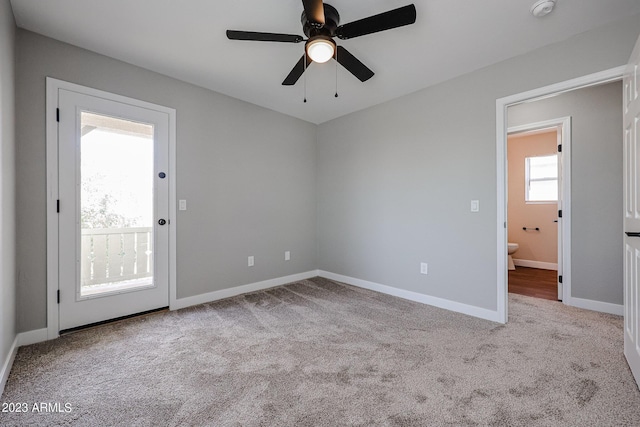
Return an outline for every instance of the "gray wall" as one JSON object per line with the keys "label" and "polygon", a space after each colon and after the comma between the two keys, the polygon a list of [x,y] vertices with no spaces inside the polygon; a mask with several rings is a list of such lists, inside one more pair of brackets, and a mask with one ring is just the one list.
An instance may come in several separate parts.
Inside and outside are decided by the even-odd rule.
{"label": "gray wall", "polygon": [[[178,198],[188,199],[189,211],[178,213],[178,297],[185,297],[317,268],[494,310],[496,306],[496,224],[495,99],[626,63],[640,28],[640,15],[621,21],[378,106],[317,126],[19,29],[16,42],[16,178],[20,184],[17,200],[18,331],[27,331],[46,327],[45,76],[49,76],[175,108],[178,112]],[[480,199],[481,213],[469,213],[469,200]],[[429,262],[429,276],[419,275],[419,261]],[[256,267],[246,268],[246,255],[256,256]],[[283,251],[292,250],[292,261],[284,262]]]}
{"label": "gray wall", "polygon": [[0,367],[3,365],[16,335],[15,318],[15,291],[16,287],[15,274],[15,177],[14,158],[15,137],[14,112],[14,46],[15,26],[9,0],[0,0],[0,206],[0,335]]}
{"label": "gray wall", "polygon": [[[17,30],[17,84],[16,88],[17,138],[17,177],[20,187],[17,199],[17,232],[20,237],[17,244],[18,286],[18,331],[27,331],[46,327],[46,269],[45,80],[47,76],[151,102],[177,109],[177,197],[188,201],[188,210],[177,214],[177,291],[180,298],[316,269],[316,218],[315,125],[188,84],[180,81],[26,31]],[[255,267],[247,268],[247,255],[255,255]],[[284,250],[291,250],[291,261],[284,262]]]}
{"label": "gray wall", "polygon": [[571,254],[572,276],[571,297],[581,298],[618,304],[623,304],[623,207],[622,192],[623,180],[622,82],[608,84],[574,91],[554,97],[534,102],[522,104],[508,108],[508,125],[513,126],[568,116],[572,116],[571,173],[572,223]]}
{"label": "gray wall", "polygon": [[[544,48],[497,64],[372,108],[321,124],[318,131],[318,210],[319,268],[328,271],[468,304],[492,310],[496,309],[497,252],[496,231],[496,99],[624,64],[628,59],[640,29],[640,14]],[[480,199],[480,213],[470,213],[470,199]],[[420,261],[430,263],[427,277],[418,273]]]}

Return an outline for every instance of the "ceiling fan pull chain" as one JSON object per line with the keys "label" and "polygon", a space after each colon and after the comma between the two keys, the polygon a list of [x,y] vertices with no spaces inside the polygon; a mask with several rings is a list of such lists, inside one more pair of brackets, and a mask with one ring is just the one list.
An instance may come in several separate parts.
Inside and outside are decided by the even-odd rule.
{"label": "ceiling fan pull chain", "polygon": [[307,90],[306,83],[306,78],[307,58],[306,53],[305,51],[304,60],[304,70],[303,74],[304,82],[304,97],[303,102],[305,103],[307,102],[306,93],[306,88]]}
{"label": "ceiling fan pull chain", "polygon": [[338,53],[336,48],[335,53],[335,77],[335,88],[336,88],[334,97],[337,98],[338,96],[338,63],[337,58],[338,60]]}

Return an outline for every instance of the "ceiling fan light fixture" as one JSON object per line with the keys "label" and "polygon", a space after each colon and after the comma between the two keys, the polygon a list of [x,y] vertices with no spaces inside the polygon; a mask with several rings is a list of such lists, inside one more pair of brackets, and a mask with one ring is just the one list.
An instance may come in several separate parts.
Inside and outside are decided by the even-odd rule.
{"label": "ceiling fan light fixture", "polygon": [[325,63],[334,56],[336,48],[336,44],[331,38],[322,36],[316,36],[308,41],[306,44],[306,51],[307,55],[311,58],[311,60],[317,63]]}

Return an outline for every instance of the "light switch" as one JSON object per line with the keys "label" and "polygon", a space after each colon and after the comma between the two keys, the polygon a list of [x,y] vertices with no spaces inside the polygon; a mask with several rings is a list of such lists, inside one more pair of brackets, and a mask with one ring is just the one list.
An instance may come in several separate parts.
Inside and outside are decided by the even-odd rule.
{"label": "light switch", "polygon": [[479,200],[471,200],[471,212],[479,212]]}
{"label": "light switch", "polygon": [[420,266],[420,273],[426,275],[428,274],[428,264],[426,263],[421,263]]}
{"label": "light switch", "polygon": [[187,204],[186,200],[182,199],[184,200],[179,200],[179,210],[182,211],[186,211],[187,209]]}

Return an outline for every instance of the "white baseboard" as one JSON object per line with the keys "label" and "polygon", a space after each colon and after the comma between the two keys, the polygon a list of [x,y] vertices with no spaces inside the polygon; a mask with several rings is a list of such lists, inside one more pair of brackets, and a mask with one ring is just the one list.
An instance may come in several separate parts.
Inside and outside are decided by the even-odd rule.
{"label": "white baseboard", "polygon": [[210,302],[235,296],[279,286],[296,281],[303,280],[318,276],[318,270],[313,270],[307,272],[281,277],[221,290],[211,292],[190,297],[177,299],[174,304],[170,305],[170,310],[175,310],[191,306]]}
{"label": "white baseboard", "polygon": [[18,346],[18,336],[16,336],[3,363],[2,368],[0,372],[0,396],[2,396],[10,372],[17,352]]}
{"label": "white baseboard", "polygon": [[549,270],[553,270],[558,271],[558,263],[553,263],[520,259],[513,259],[515,265],[518,266],[533,268]]}
{"label": "white baseboard", "polygon": [[11,347],[8,355],[7,355],[0,371],[0,397],[3,392],[16,355],[19,347],[45,341],[48,339],[47,334],[47,328],[40,329],[17,334]]}
{"label": "white baseboard", "polygon": [[49,340],[48,339],[47,328],[43,328],[41,329],[35,330],[19,333],[17,338],[18,340],[18,346],[22,346],[29,345]]}
{"label": "white baseboard", "polygon": [[564,298],[563,302],[567,305],[590,310],[595,311],[622,316],[623,316],[624,312],[624,306],[622,305],[598,301],[579,298],[571,297],[569,298]]}
{"label": "white baseboard", "polygon": [[386,294],[421,303],[479,318],[496,322],[500,322],[498,312],[449,300],[423,294],[363,280],[320,270],[318,273],[319,276],[351,285],[379,292]]}

